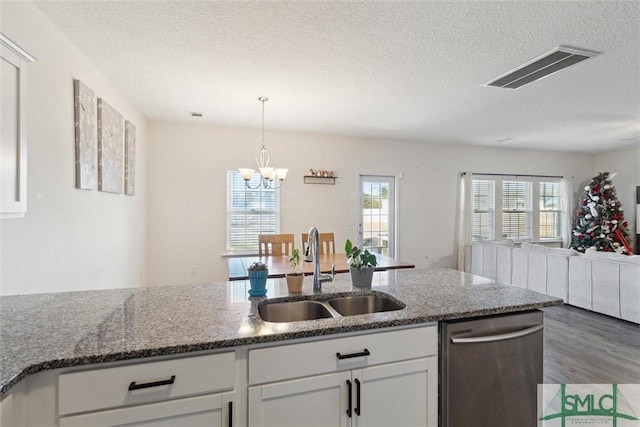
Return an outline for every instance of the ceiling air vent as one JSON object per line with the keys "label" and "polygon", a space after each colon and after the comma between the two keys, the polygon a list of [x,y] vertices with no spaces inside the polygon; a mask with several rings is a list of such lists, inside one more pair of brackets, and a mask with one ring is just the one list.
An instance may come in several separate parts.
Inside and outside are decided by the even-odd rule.
{"label": "ceiling air vent", "polygon": [[532,60],[527,62],[516,68],[486,83],[485,86],[497,87],[509,89],[516,89],[533,82],[541,79],[582,61],[599,54],[600,52],[591,51],[564,46],[560,46]]}

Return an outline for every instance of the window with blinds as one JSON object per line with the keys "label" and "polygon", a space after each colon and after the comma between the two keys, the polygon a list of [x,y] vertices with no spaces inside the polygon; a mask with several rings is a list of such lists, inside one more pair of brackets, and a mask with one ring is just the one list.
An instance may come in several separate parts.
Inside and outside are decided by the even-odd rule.
{"label": "window with blinds", "polygon": [[495,217],[494,213],[495,209],[495,181],[491,180],[473,180],[473,234],[473,240],[495,240],[494,229],[494,225]]}
{"label": "window with blinds", "polygon": [[502,180],[502,231],[501,235],[503,239],[532,239],[532,182],[528,181],[520,181]]}
{"label": "window with blinds", "polygon": [[560,201],[561,183],[559,178],[475,175],[472,181],[473,187],[473,213],[472,217],[473,241],[511,239],[518,241],[531,240],[538,241],[542,240],[555,241],[562,239],[562,222],[563,214]]}
{"label": "window with blinds", "polygon": [[539,202],[540,208],[540,239],[557,239],[561,237],[562,231],[562,214],[560,200],[560,184],[556,182],[541,181],[539,184],[540,188]]}
{"label": "window with blinds", "polygon": [[[279,189],[265,189],[261,187],[254,189],[248,189],[238,171],[227,171],[227,250],[232,251],[258,250],[258,235],[279,233],[280,211]],[[255,173],[249,184],[252,188],[259,186],[261,178],[259,173]]]}

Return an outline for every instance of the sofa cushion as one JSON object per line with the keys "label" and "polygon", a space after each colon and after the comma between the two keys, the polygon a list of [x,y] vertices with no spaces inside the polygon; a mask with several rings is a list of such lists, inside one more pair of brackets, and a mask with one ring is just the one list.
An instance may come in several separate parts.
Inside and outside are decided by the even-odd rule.
{"label": "sofa cushion", "polygon": [[612,252],[598,251],[593,248],[586,249],[585,256],[590,258],[608,260],[625,263],[640,264],[640,255],[636,255],[630,256],[616,253]]}
{"label": "sofa cushion", "polygon": [[621,318],[630,321],[640,324],[640,266],[625,264],[619,264],[620,286],[620,312]]}
{"label": "sofa cushion", "polygon": [[620,317],[619,265],[608,260],[594,259],[591,261],[592,297],[592,310],[615,317]]}
{"label": "sofa cushion", "polygon": [[548,252],[550,251],[550,248],[546,246],[533,243],[531,243],[525,242],[521,244],[521,248],[525,250],[531,251]]}
{"label": "sofa cushion", "polygon": [[591,310],[592,308],[592,283],[591,264],[592,260],[587,257],[569,257],[569,290],[568,303],[575,306]]}
{"label": "sofa cushion", "polygon": [[549,252],[554,254],[570,256],[576,256],[580,254],[579,252],[573,249],[557,248],[551,248],[550,247]]}

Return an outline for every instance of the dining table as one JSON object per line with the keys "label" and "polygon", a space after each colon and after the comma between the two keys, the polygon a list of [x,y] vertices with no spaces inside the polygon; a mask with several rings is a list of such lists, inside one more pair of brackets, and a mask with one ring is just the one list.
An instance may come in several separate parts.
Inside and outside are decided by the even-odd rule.
{"label": "dining table", "polygon": [[[247,268],[254,262],[264,262],[269,269],[268,278],[280,278],[293,271],[289,261],[290,256],[286,255],[280,256],[262,255],[264,256],[252,255],[248,256],[233,256],[227,258],[228,266],[229,280],[248,280]],[[345,273],[350,271],[345,253],[337,253],[333,254],[319,254],[320,271],[323,273],[330,273],[335,263],[335,273]],[[414,264],[402,261],[391,257],[376,253],[377,264],[374,271],[382,271],[396,269],[402,269],[415,268]],[[306,275],[312,275],[314,269],[313,262],[306,262],[302,261],[298,268]]]}

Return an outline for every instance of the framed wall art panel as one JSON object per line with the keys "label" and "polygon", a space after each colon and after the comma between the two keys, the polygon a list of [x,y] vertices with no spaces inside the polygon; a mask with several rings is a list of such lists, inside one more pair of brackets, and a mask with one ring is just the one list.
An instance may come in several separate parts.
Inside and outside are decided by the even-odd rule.
{"label": "framed wall art panel", "polygon": [[76,188],[81,189],[95,189],[97,186],[97,145],[96,122],[96,97],[93,91],[79,80],[74,79],[74,105],[76,170]]}
{"label": "framed wall art panel", "polygon": [[123,171],[124,155],[123,151],[124,141],[124,127],[122,115],[106,102],[102,98],[98,98],[97,106],[98,124],[98,189],[101,191],[121,194],[123,191]]}
{"label": "framed wall art panel", "polygon": [[124,182],[124,194],[133,196],[135,193],[135,159],[136,137],[136,127],[130,122],[125,120],[125,149]]}

